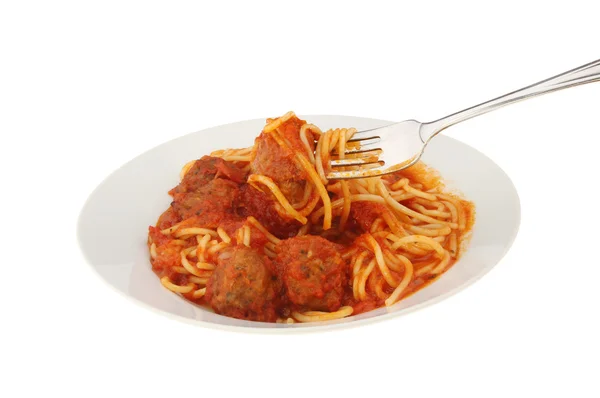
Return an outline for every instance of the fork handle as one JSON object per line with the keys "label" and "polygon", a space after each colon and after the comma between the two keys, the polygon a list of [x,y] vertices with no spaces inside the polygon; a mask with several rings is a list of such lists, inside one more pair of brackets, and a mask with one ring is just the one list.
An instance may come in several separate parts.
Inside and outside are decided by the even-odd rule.
{"label": "fork handle", "polygon": [[518,90],[466,109],[429,123],[424,123],[421,127],[420,133],[422,141],[426,143],[441,131],[455,124],[497,109],[507,105],[544,94],[575,86],[593,82],[600,81],[600,59],[555,76]]}

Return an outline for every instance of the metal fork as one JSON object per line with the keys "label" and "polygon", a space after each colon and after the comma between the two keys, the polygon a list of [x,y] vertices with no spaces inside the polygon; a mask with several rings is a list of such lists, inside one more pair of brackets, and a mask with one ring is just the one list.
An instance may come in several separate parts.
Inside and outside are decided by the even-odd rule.
{"label": "metal fork", "polygon": [[[372,177],[391,173],[411,166],[419,160],[431,139],[445,129],[455,124],[497,109],[510,104],[544,94],[575,86],[593,82],[600,81],[600,59],[502,96],[428,123],[422,123],[415,120],[408,120],[375,129],[361,131],[354,134],[348,142],[356,144],[349,146],[345,153],[344,158],[334,153],[330,163],[332,171],[327,174],[327,179],[346,179]],[[386,151],[376,145],[379,141],[385,143]],[[383,168],[385,164],[392,165],[391,167]]]}

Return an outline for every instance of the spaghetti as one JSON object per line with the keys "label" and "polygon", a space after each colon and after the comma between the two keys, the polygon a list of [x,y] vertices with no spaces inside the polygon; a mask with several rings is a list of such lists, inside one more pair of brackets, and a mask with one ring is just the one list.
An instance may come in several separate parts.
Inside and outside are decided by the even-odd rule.
{"label": "spaghetti", "polygon": [[[445,191],[436,172],[419,163],[412,167],[386,176],[342,181],[328,181],[329,162],[359,156],[360,145],[351,139],[357,130],[341,128],[323,131],[288,112],[282,117],[270,119],[252,147],[216,151],[200,159],[185,163],[180,174],[181,183],[169,192],[173,199],[172,204],[149,229],[148,245],[152,267],[164,287],[194,303],[209,306],[218,314],[256,321],[285,323],[329,321],[357,314],[384,306],[391,306],[427,285],[449,269],[461,255],[474,221],[474,208],[472,203]],[[345,166],[342,170],[355,170],[359,166]]]}

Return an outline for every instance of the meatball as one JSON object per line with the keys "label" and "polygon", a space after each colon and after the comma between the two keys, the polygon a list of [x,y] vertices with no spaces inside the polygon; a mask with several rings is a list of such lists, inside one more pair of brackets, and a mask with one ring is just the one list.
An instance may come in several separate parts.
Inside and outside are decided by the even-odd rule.
{"label": "meatball", "polygon": [[340,309],[346,277],[339,246],[323,238],[316,236],[302,236],[285,240],[278,245],[280,250],[275,260],[279,268],[289,301],[294,304],[304,309],[327,311],[334,311]]}
{"label": "meatball", "polygon": [[306,177],[306,173],[299,164],[295,161],[295,152],[291,149],[282,147],[268,134],[262,133],[255,141],[256,154],[251,164],[251,169],[254,174],[266,175],[276,181],[303,181]]}
{"label": "meatball", "polygon": [[243,217],[254,216],[264,227],[276,236],[280,238],[287,238],[295,235],[302,225],[291,217],[286,217],[279,214],[276,210],[276,201],[270,193],[265,193],[249,185],[243,185],[240,190],[241,194],[240,206],[237,212]]}
{"label": "meatball", "polygon": [[217,266],[207,284],[206,299],[216,313],[235,318],[255,321],[274,322],[277,318],[277,312],[280,293],[277,279],[273,271],[271,261],[256,249],[243,246],[238,246],[220,254]]}
{"label": "meatball", "polygon": [[180,184],[169,192],[172,195],[179,193],[185,193],[197,191],[213,180],[218,178],[227,179],[237,183],[245,181],[246,176],[244,172],[232,163],[216,157],[205,156],[195,162],[185,175]]}
{"label": "meatball", "polygon": [[[272,133],[262,133],[255,141],[255,146],[256,150],[251,165],[251,171],[255,174],[265,175],[275,181],[286,198],[293,204],[299,202],[302,198],[306,183],[305,181],[308,177],[306,172],[296,159],[296,152],[306,154],[306,149],[300,138],[300,129],[306,122],[294,116],[282,124],[278,130],[279,134],[284,138],[287,143],[286,147],[280,146],[277,141],[273,138]],[[314,137],[312,132],[308,129],[307,134],[307,140],[313,151],[314,149]]]}
{"label": "meatball", "polygon": [[195,217],[197,225],[209,228],[217,228],[221,222],[234,216],[234,206],[239,198],[239,191],[238,184],[232,181],[219,178],[211,181],[199,188],[194,192],[182,193],[175,193],[173,196],[172,208],[179,218],[184,220]]}
{"label": "meatball", "polygon": [[174,211],[172,207],[169,207],[166,211],[162,213],[157,222],[156,227],[160,230],[168,228],[176,224],[181,221],[181,219],[178,214]]}

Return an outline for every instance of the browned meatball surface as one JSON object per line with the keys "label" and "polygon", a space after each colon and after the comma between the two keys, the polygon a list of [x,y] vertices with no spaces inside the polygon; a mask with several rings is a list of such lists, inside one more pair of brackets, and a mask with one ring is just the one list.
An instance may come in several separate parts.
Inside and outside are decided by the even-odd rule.
{"label": "browned meatball surface", "polygon": [[275,260],[279,268],[290,302],[303,309],[327,311],[335,311],[341,306],[345,279],[344,265],[340,253],[340,246],[318,236],[302,236],[285,240],[278,245],[279,253]]}
{"label": "browned meatball surface", "polygon": [[273,270],[271,261],[256,249],[243,246],[238,246],[221,254],[216,268],[207,283],[206,300],[217,313],[236,318],[256,321],[273,322],[277,319],[277,311],[280,293],[279,285]]}
{"label": "browned meatball surface", "polygon": [[183,193],[175,193],[173,196],[173,201],[171,205],[175,213],[182,219],[196,218],[196,225],[207,228],[217,228],[222,221],[234,218],[234,206],[238,199],[240,194],[238,184],[232,181],[223,179],[215,179],[207,183],[193,192]]}
{"label": "browned meatball surface", "polygon": [[180,184],[171,190],[170,194],[194,192],[201,188],[211,181],[220,178],[230,180],[237,183],[242,183],[246,178],[246,174],[232,163],[216,157],[205,156],[200,159],[196,160],[192,166],[184,176]]}

